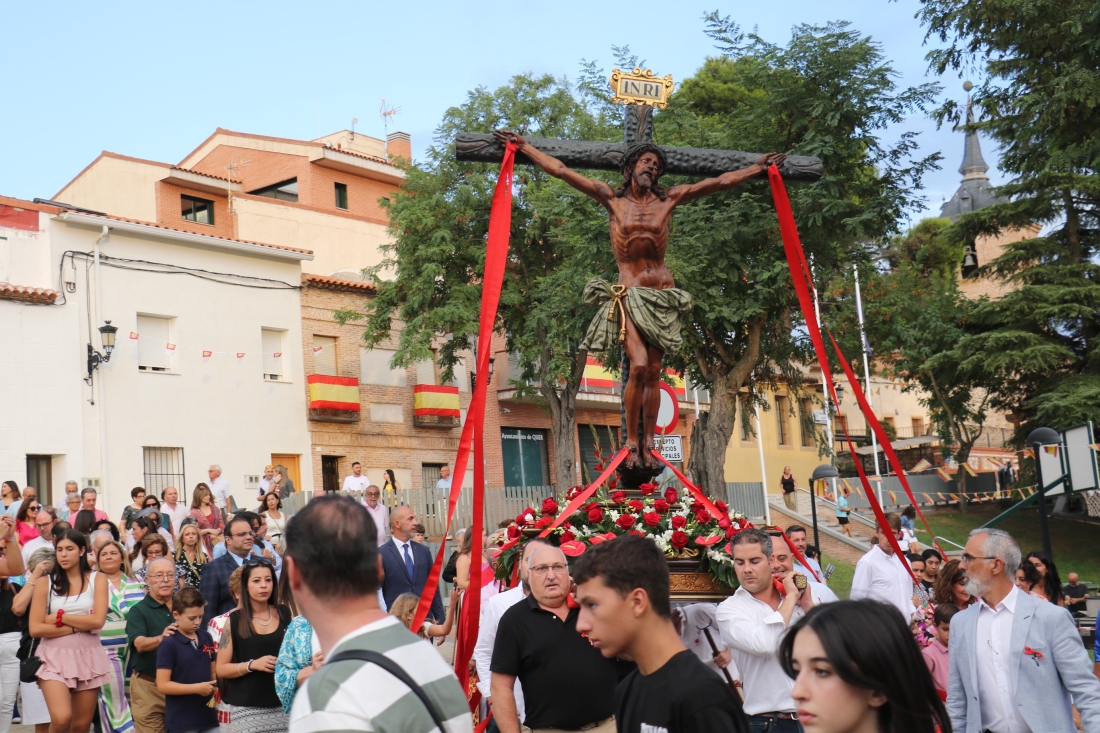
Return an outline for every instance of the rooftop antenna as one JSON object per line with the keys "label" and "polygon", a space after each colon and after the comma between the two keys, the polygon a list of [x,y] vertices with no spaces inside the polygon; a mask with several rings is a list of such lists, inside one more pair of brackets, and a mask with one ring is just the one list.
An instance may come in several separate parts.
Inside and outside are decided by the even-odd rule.
{"label": "rooftop antenna", "polygon": [[234,159],[225,167],[227,174],[227,201],[229,210],[234,216],[237,213],[234,206],[231,187],[234,178],[234,174],[251,163],[249,159],[240,160]]}
{"label": "rooftop antenna", "polygon": [[353,117],[351,125],[351,139],[354,139],[355,131],[355,126],[359,121],[357,117]]}
{"label": "rooftop antenna", "polygon": [[379,115],[383,122],[386,134],[388,135],[388,125],[394,116],[400,113],[401,109],[393,106],[387,107],[386,100],[382,97],[382,104],[379,113]]}

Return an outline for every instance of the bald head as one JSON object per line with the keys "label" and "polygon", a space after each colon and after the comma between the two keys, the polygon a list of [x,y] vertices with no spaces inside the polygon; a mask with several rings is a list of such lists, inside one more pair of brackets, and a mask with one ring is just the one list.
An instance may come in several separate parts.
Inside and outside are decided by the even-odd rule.
{"label": "bald head", "polygon": [[414,533],[417,524],[414,512],[408,506],[401,506],[394,509],[390,514],[391,524],[391,532],[394,538],[404,542],[408,541]]}
{"label": "bald head", "polygon": [[1070,585],[1075,586],[1079,583],[1079,578],[1078,573],[1072,572],[1068,574],[1068,582]]}
{"label": "bald head", "polygon": [[570,583],[567,560],[560,548],[549,545],[539,544],[534,547],[527,556],[528,576],[532,596],[542,606],[549,609],[556,609],[566,604]]}

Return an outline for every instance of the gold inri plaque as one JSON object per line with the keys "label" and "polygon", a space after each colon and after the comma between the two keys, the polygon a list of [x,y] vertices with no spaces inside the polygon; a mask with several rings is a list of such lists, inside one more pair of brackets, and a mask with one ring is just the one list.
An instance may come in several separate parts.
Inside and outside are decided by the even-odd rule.
{"label": "gold inri plaque", "polygon": [[634,68],[630,74],[614,67],[610,79],[610,84],[613,94],[614,101],[626,104],[645,105],[663,109],[667,107],[669,97],[675,86],[671,75],[658,77],[649,69]]}

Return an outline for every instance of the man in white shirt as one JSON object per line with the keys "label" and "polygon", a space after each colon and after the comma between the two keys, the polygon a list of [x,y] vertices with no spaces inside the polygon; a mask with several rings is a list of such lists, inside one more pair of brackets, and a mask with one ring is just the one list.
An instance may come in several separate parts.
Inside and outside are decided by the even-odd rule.
{"label": "man in white shirt", "polygon": [[260,480],[258,487],[258,492],[257,499],[262,501],[263,497],[269,492],[273,483],[272,481],[274,474],[274,466],[269,464],[265,467],[263,476]]}
{"label": "man in white shirt", "polygon": [[377,529],[377,543],[380,547],[387,541],[388,537],[387,531],[389,523],[389,512],[386,506],[380,502],[380,488],[374,485],[369,485],[366,489],[364,501],[362,502],[375,524]]}
{"label": "man in white shirt", "polygon": [[[890,604],[897,608],[908,624],[915,610],[913,580],[909,573],[908,564],[904,557],[897,557],[889,541],[889,537],[879,526],[876,530],[877,544],[858,561],[849,596],[853,600],[868,598]],[[896,513],[887,513],[886,519],[895,539],[901,536],[900,516]]]}
{"label": "man in white shirt", "polygon": [[368,476],[362,474],[362,468],[359,462],[352,463],[352,474],[346,477],[343,482],[342,487],[344,491],[364,491],[371,485]]}
{"label": "man in white shirt", "polygon": [[34,552],[41,548],[53,548],[52,535],[52,530],[58,521],[55,508],[43,505],[35,517],[35,526],[38,531],[38,536],[28,541],[22,548],[22,555],[25,567],[29,567],[29,559]]}
{"label": "man in white shirt", "polygon": [[232,506],[233,502],[229,483],[225,479],[221,477],[222,471],[220,464],[212,464],[208,470],[208,483],[214,500],[217,507],[223,511],[223,516],[227,513],[235,513],[236,507]]}
{"label": "man in white shirt", "polygon": [[[481,611],[478,639],[472,656],[478,672],[478,688],[488,704],[492,705],[491,690],[491,672],[490,668],[498,625],[505,611],[524,599],[531,592],[528,576],[527,558],[533,547],[543,544],[551,545],[545,538],[532,538],[526,542],[522,554],[518,560],[520,585],[491,597]],[[521,684],[517,677],[514,687],[515,700],[519,721],[525,718],[525,710]]]}
{"label": "man in white shirt", "polygon": [[774,733],[801,733],[792,696],[794,682],[782,669],[777,652],[789,627],[815,605],[811,593],[807,590],[799,591],[795,584],[793,571],[783,577],[784,595],[775,588],[771,572],[772,538],[762,530],[750,529],[738,532],[731,541],[735,569],[739,582],[737,591],[718,606],[716,618],[722,640],[730,650],[742,677],[745,697],[744,710],[754,728],[766,729]]}
{"label": "man in white shirt", "polygon": [[812,575],[808,574],[802,566],[794,561],[794,555],[781,537],[773,537],[773,553],[771,559],[771,568],[773,578],[781,582],[786,575],[792,572],[803,575],[807,578],[808,590],[811,595],[815,605],[834,602],[839,600],[835,593],[825,585],[815,581]]}
{"label": "man in white shirt", "polygon": [[809,578],[823,584],[827,585],[820,563],[807,555],[808,543],[808,534],[806,529],[800,525],[791,525],[786,531],[787,536],[810,565],[810,570],[804,568],[800,562],[795,561],[793,569]]}
{"label": "man in white shirt", "polygon": [[172,532],[178,537],[182,523],[190,514],[190,508],[178,502],[178,489],[172,486],[168,486],[164,490],[161,497],[163,502],[161,507],[162,513],[169,517],[171,524]]}

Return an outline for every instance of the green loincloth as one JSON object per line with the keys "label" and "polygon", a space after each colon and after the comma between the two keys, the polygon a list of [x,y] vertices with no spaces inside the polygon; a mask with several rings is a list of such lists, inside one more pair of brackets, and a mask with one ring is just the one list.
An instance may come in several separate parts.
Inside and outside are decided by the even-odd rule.
{"label": "green loincloth", "polygon": [[620,309],[624,307],[646,342],[668,353],[676,353],[682,346],[681,331],[683,316],[691,310],[693,303],[692,295],[678,288],[661,289],[613,286],[602,279],[594,278],[587,282],[582,295],[583,302],[588,305],[603,303],[591,322],[581,348],[596,352],[608,350],[621,340],[621,332],[624,327],[620,322]]}

